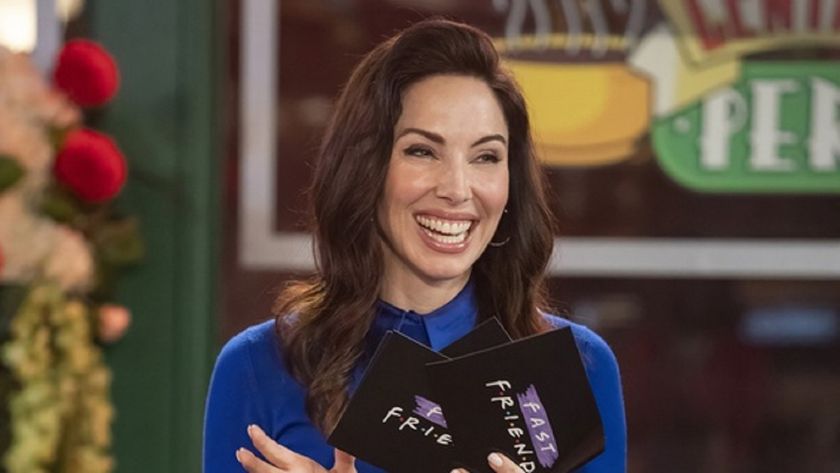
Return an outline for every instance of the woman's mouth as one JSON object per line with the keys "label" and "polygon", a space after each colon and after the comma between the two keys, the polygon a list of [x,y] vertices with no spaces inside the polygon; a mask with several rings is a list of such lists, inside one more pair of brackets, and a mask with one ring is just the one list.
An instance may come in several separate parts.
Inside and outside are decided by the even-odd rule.
{"label": "woman's mouth", "polygon": [[461,246],[467,239],[474,222],[473,220],[453,220],[427,215],[415,215],[415,219],[420,226],[424,234],[435,243],[442,246],[453,247]]}

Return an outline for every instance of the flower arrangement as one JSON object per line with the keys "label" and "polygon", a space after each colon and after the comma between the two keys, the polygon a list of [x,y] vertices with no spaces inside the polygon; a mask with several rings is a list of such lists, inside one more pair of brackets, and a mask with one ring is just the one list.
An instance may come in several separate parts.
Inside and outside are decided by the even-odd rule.
{"label": "flower arrangement", "polygon": [[0,471],[11,473],[63,472],[94,473],[111,471],[110,432],[113,409],[109,396],[110,374],[100,346],[120,339],[131,321],[128,309],[112,303],[114,282],[121,269],[142,259],[143,249],[136,219],[118,214],[110,203],[123,187],[127,176],[126,160],[116,144],[109,136],[85,127],[82,109],[105,105],[119,88],[119,72],[113,58],[98,44],[82,39],[65,43],[53,71],[52,84],[35,69],[27,55],[10,52],[0,46]]}

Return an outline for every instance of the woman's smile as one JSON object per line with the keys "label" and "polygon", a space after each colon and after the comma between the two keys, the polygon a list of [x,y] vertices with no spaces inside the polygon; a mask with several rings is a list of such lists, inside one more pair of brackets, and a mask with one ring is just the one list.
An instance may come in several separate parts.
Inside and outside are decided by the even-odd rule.
{"label": "woman's smile", "polygon": [[424,242],[433,250],[445,253],[458,253],[464,251],[469,243],[470,230],[478,221],[471,219],[445,218],[426,213],[419,213],[415,215],[415,219],[420,228],[420,233]]}

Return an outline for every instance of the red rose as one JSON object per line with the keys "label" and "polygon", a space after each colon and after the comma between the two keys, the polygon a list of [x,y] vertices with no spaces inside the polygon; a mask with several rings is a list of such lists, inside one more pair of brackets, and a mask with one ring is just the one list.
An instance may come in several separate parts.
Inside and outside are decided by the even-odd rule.
{"label": "red rose", "polygon": [[54,72],[54,81],[56,86],[70,97],[74,102],[83,107],[93,107],[102,105],[109,101],[115,94],[119,86],[120,79],[119,72],[113,57],[98,44],[88,40],[71,40],[66,43],[60,52]]}
{"label": "red rose", "polygon": [[54,167],[54,172],[58,181],[66,186],[82,200],[90,202],[101,202],[112,198],[119,193],[126,179],[127,169],[124,157],[114,142],[107,135],[88,129],[81,129],[68,133],[62,148],[57,155]]}

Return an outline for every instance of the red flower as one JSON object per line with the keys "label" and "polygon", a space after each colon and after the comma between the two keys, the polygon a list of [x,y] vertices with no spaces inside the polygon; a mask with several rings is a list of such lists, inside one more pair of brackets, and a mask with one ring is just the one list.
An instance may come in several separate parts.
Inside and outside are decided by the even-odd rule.
{"label": "red flower", "polygon": [[120,80],[118,68],[112,56],[97,43],[87,40],[71,40],[66,43],[60,52],[54,73],[54,81],[56,86],[70,97],[74,102],[83,107],[93,107],[103,105],[113,97],[118,89]]}
{"label": "red flower", "polygon": [[126,179],[127,169],[124,157],[114,142],[107,135],[88,129],[80,129],[69,133],[55,161],[54,172],[57,180],[66,186],[82,200],[90,202],[101,202],[112,198],[119,193]]}

